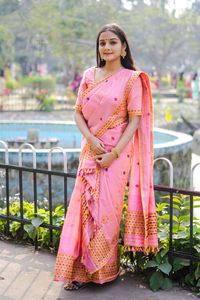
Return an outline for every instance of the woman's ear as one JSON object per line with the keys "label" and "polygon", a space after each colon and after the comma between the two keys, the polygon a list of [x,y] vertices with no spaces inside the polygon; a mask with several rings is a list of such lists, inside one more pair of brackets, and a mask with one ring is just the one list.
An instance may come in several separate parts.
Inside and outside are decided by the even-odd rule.
{"label": "woman's ear", "polygon": [[123,49],[126,50],[127,45],[125,41],[122,46]]}

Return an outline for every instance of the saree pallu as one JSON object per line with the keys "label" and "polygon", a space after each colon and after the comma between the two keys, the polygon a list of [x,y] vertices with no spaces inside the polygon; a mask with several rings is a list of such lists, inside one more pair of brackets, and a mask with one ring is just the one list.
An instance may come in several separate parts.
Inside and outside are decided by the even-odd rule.
{"label": "saree pallu", "polygon": [[101,140],[104,144],[107,152],[116,146],[128,124],[127,115],[140,115],[140,125],[135,134],[134,141],[130,140],[117,159],[112,164],[109,168],[104,169],[99,166],[94,158],[95,154],[91,149],[84,137],[82,139],[80,161],[76,181],[64,223],[57,257],[54,277],[55,281],[61,281],[70,282],[74,280],[81,282],[92,281],[98,283],[102,283],[113,280],[118,276],[120,259],[118,243],[125,188],[128,180],[129,172],[131,166],[128,206],[125,228],[125,238],[124,243],[127,250],[148,252],[153,251],[158,251],[158,246],[155,207],[152,178],[153,149],[152,134],[152,104],[148,78],[145,73],[124,69],[96,83],[94,81],[94,67],[85,72],[79,90],[77,103],[75,108],[81,111],[92,134]]}

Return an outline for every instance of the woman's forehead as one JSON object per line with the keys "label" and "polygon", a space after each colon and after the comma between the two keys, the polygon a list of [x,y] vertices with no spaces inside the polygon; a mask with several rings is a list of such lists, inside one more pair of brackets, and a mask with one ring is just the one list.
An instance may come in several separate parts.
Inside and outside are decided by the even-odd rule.
{"label": "woman's forehead", "polygon": [[117,35],[110,31],[105,31],[107,32],[102,32],[100,35],[99,39],[100,41],[103,40],[110,40],[119,39]]}

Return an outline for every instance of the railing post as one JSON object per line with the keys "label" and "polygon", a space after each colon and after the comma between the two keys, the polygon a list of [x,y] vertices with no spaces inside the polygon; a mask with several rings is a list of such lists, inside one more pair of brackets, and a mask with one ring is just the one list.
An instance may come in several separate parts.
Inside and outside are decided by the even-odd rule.
{"label": "railing post", "polygon": [[64,173],[67,173],[67,157],[65,149],[64,149],[61,147],[54,147],[49,150],[48,159],[48,170],[51,171],[51,157],[54,150],[59,150],[63,153],[64,165]]}
{"label": "railing post", "polygon": [[[34,146],[29,143],[24,143],[19,147],[18,162],[19,166],[22,167],[22,149],[27,146],[27,147],[31,148],[33,155],[33,168],[36,169],[37,162],[36,161],[36,150]],[[22,170],[19,170],[19,184],[20,202],[20,214],[21,220],[23,221],[23,188],[22,174]],[[35,216],[38,216],[36,215],[37,209],[37,203],[34,202],[34,206]],[[24,222],[21,222],[21,232],[23,236],[23,223]],[[35,242],[35,248],[37,248],[37,241],[36,239]],[[35,196],[34,194],[34,199],[37,198],[36,194]],[[35,184],[37,183],[34,180]],[[35,188],[34,191],[35,193]],[[37,235],[36,238],[37,239]]]}
{"label": "railing post", "polygon": [[[51,157],[54,150],[59,150],[63,153],[64,163],[64,172],[66,175],[67,171],[67,158],[66,151],[61,147],[54,147],[49,150],[48,159],[48,171],[51,171]],[[49,172],[48,176],[49,194],[49,206],[50,216],[49,214],[50,221],[50,225],[52,225],[52,184],[51,175]],[[65,190],[67,187],[67,179],[64,175],[64,201],[65,210],[66,212],[67,195],[67,191],[65,191]],[[51,244],[53,240],[53,236],[52,229],[50,229],[50,240]]]}
{"label": "railing post", "polygon": [[[10,213],[9,212],[9,205],[10,207],[9,198],[9,172],[7,168],[6,169],[6,201],[7,213],[7,217],[9,218]],[[8,147],[7,143],[2,140],[0,140],[0,144],[5,148],[5,164],[8,165],[9,163],[9,156]],[[9,235],[9,230],[10,224],[9,220],[8,218],[7,220],[7,225],[6,232],[7,230],[7,235]]]}
{"label": "railing post", "polygon": [[[190,254],[193,255],[193,195],[190,195]],[[192,191],[194,190],[193,181],[193,177],[195,169],[199,166],[200,166],[200,163],[196,163],[192,168],[191,172],[190,183],[190,190]],[[193,261],[191,258],[190,263],[190,274],[194,273],[193,272]]]}
{"label": "railing post", "polygon": [[170,170],[170,186],[169,184],[170,188],[173,188],[173,166],[172,162],[168,159],[164,157],[159,157],[155,159],[154,158],[153,165],[159,160],[163,160],[167,162],[169,166]]}
{"label": "railing post", "polygon": [[191,172],[190,181],[190,190],[193,191],[194,189],[193,182],[193,178],[194,172],[197,166],[200,166],[200,163],[196,163],[192,168]]}
{"label": "railing post", "polygon": [[[169,261],[172,266],[172,250],[173,252],[172,246],[172,242],[173,234],[172,236],[173,224],[173,193],[174,192],[170,191],[170,212],[169,210],[170,215],[169,234]],[[167,162],[169,166],[170,170],[170,188],[173,188],[173,166],[172,162],[168,159],[164,157],[159,157],[154,160],[153,164],[159,160],[163,160]]]}
{"label": "railing post", "polygon": [[18,164],[21,168],[22,164],[22,149],[27,146],[30,148],[31,148],[31,149],[33,153],[33,168],[36,169],[37,162],[36,161],[36,150],[34,146],[29,143],[25,143],[23,144],[19,147],[18,162]]}
{"label": "railing post", "polygon": [[5,149],[5,164],[7,164],[8,166],[9,162],[9,156],[8,147],[7,143],[1,140],[0,139],[0,144],[2,144]]}

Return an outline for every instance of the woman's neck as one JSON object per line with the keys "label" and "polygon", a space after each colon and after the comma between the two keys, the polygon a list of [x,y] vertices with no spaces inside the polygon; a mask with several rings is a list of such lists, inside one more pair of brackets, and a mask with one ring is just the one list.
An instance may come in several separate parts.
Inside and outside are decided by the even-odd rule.
{"label": "woman's neck", "polygon": [[117,71],[124,68],[122,65],[120,60],[118,60],[116,61],[109,62],[108,60],[103,68],[106,72],[111,72],[109,73]]}

